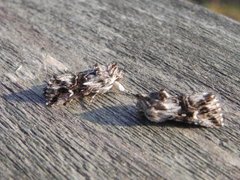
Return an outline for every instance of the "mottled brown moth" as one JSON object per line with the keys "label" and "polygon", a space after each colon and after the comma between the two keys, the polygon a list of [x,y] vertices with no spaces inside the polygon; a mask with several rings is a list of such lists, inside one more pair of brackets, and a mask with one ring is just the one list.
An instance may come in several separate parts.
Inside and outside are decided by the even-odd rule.
{"label": "mottled brown moth", "polygon": [[138,99],[137,106],[141,112],[145,115],[148,120],[155,122],[163,122],[168,120],[172,120],[179,121],[202,126],[207,127],[218,127],[223,126],[223,118],[219,101],[216,96],[212,93],[208,93],[206,92],[189,95],[172,96],[165,90],[161,90],[158,92],[153,92],[147,95],[141,94],[136,95],[137,99]]}
{"label": "mottled brown moth", "polygon": [[74,74],[72,73],[67,73],[59,75],[55,75],[51,77],[51,79],[47,82],[47,86],[44,90],[44,95],[46,99],[46,105],[50,106],[54,104],[65,104],[76,98],[81,98],[89,95],[93,98],[98,94],[103,94],[109,91],[113,86],[117,87],[120,91],[124,91],[125,89],[119,81],[123,78],[123,72],[118,67],[116,63],[112,63],[108,65],[101,65],[95,64],[91,69]]}

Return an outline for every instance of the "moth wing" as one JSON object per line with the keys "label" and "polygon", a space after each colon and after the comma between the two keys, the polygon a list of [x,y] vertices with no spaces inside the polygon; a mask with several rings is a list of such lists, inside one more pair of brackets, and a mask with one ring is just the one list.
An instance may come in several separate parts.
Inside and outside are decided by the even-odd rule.
{"label": "moth wing", "polygon": [[178,102],[177,99],[169,94],[164,90],[160,90],[160,92],[155,93],[151,93],[148,95],[142,96],[144,95],[138,95],[138,102],[137,106],[143,111],[145,115],[150,121],[157,122],[164,122],[164,121],[173,119],[177,114],[181,107],[180,107]]}
{"label": "moth wing", "polygon": [[77,76],[73,75],[75,74],[65,73],[67,74],[56,75],[52,76],[50,80],[47,84],[47,85],[44,89],[44,95],[46,99],[46,105],[48,105],[50,106],[54,104],[61,104],[66,102],[72,97],[74,93],[72,89],[76,84],[77,82]]}
{"label": "moth wing", "polygon": [[188,96],[187,99],[190,112],[191,110],[192,112],[192,117],[191,117],[194,124],[196,124],[208,127],[217,127],[222,126],[224,125],[223,120],[222,112],[218,98],[214,95],[215,94],[203,92],[205,93],[201,93]]}

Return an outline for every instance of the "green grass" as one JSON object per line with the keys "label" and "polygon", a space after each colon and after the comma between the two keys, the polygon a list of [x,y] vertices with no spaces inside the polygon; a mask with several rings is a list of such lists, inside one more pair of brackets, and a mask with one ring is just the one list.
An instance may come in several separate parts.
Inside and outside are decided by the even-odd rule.
{"label": "green grass", "polygon": [[[240,21],[240,3],[236,3],[236,0],[234,4],[234,2],[230,0],[226,2],[225,0],[225,3],[220,0],[207,0],[200,4],[208,8],[217,13],[219,13],[227,16],[238,21]],[[196,2],[200,2],[196,0],[189,0],[196,3]]]}
{"label": "green grass", "polygon": [[240,21],[240,5],[225,4],[215,3],[211,2],[213,3],[208,3],[204,4],[206,7],[214,11],[215,12],[223,14],[236,20]]}

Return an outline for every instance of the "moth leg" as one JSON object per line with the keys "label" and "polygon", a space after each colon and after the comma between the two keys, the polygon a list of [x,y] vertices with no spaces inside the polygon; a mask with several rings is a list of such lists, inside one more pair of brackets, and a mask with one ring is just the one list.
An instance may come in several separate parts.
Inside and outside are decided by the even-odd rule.
{"label": "moth leg", "polygon": [[68,90],[70,94],[69,95],[69,96],[65,101],[63,104],[64,106],[71,102],[73,100],[74,96],[74,92],[72,90]]}
{"label": "moth leg", "polygon": [[90,104],[93,103],[93,102],[95,98],[98,94],[98,92],[94,93],[92,96],[91,94]]}

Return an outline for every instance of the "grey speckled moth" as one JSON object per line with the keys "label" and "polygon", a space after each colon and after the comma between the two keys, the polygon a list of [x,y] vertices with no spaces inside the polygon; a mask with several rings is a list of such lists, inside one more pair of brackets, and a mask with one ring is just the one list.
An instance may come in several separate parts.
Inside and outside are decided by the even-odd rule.
{"label": "grey speckled moth", "polygon": [[207,127],[220,127],[224,125],[221,110],[220,104],[217,98],[214,94],[205,92],[191,95],[173,96],[169,94],[164,90],[160,90],[159,92],[155,92],[145,95],[140,94],[136,95],[138,100],[137,105],[140,111],[144,113],[148,120],[155,122],[163,122],[168,120],[172,120],[179,121],[202,126]]}
{"label": "grey speckled moth", "polygon": [[123,73],[118,67],[116,63],[112,63],[108,65],[100,65],[96,64],[93,68],[76,74],[70,73],[59,75],[55,75],[47,82],[47,86],[44,90],[44,95],[46,99],[46,105],[50,106],[54,104],[65,104],[75,98],[83,97],[88,95],[92,96],[92,100],[97,94],[102,94],[107,92],[114,86],[121,91],[125,91],[125,89],[119,81],[123,77]]}

